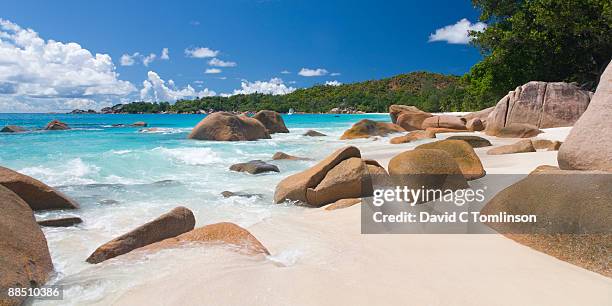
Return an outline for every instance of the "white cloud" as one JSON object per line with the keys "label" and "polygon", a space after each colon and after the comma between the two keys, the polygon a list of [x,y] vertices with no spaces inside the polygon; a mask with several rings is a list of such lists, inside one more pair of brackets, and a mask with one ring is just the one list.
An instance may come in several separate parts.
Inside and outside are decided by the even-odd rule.
{"label": "white cloud", "polygon": [[134,58],[139,56],[139,53],[137,52],[132,55],[127,54],[123,54],[120,59],[120,62],[121,66],[130,66],[134,65],[135,61]]}
{"label": "white cloud", "polygon": [[87,99],[93,101],[101,101],[98,105],[128,94],[136,90],[130,82],[119,80],[111,57],[106,54],[98,54],[92,55],[90,51],[73,42],[65,43],[52,40],[45,41],[33,29],[24,29],[8,20],[0,19],[0,111],[56,111],[68,109],[73,105],[75,99]]}
{"label": "white cloud", "polygon": [[336,80],[332,81],[327,81],[326,80],[325,85],[330,86],[338,86],[342,85],[342,83]]}
{"label": "white cloud", "polygon": [[158,74],[150,70],[147,75],[148,79],[143,82],[143,87],[140,92],[140,96],[143,101],[164,101],[173,102],[179,99],[187,98],[200,97],[213,96],[217,93],[206,88],[200,91],[196,91],[190,84],[181,89],[176,88],[174,83],[171,79],[167,82],[160,78]]}
{"label": "white cloud", "polygon": [[468,31],[475,31],[479,32],[484,30],[487,26],[485,23],[479,22],[473,24],[465,18],[463,18],[455,24],[446,26],[442,28],[438,29],[434,33],[429,35],[429,42],[445,41],[451,44],[468,44],[472,38],[468,36]]}
{"label": "white cloud", "polygon": [[268,81],[260,81],[250,82],[244,79],[241,83],[241,89],[237,89],[233,91],[233,95],[242,94],[248,94],[257,93],[277,95],[281,95],[290,93],[296,90],[295,88],[286,86],[281,78],[273,78]]}
{"label": "white cloud", "polygon": [[167,48],[163,48],[161,54],[160,59],[165,60],[169,60],[169,49]]}
{"label": "white cloud", "polygon": [[333,72],[335,73],[331,73],[330,76],[339,76],[342,74],[338,72]]}
{"label": "white cloud", "polygon": [[148,66],[150,63],[156,59],[156,54],[152,53],[147,56],[143,57],[142,61],[144,66]]}
{"label": "white cloud", "polygon": [[186,56],[190,57],[199,58],[211,58],[217,56],[219,53],[219,51],[210,49],[206,47],[199,47],[197,48],[185,49],[185,52]]}
{"label": "white cloud", "polygon": [[205,74],[218,74],[222,72],[222,70],[217,68],[209,68],[205,70]]}
{"label": "white cloud", "polygon": [[212,59],[208,61],[208,63],[210,66],[219,67],[236,67],[237,65],[237,63],[236,62],[228,61],[224,61],[217,58],[212,58]]}
{"label": "white cloud", "polygon": [[290,74],[291,72],[287,70],[284,70],[279,73],[283,74]]}
{"label": "white cloud", "polygon": [[325,69],[319,68],[315,69],[303,68],[297,73],[301,76],[307,77],[322,76],[329,74],[327,73],[329,72]]}

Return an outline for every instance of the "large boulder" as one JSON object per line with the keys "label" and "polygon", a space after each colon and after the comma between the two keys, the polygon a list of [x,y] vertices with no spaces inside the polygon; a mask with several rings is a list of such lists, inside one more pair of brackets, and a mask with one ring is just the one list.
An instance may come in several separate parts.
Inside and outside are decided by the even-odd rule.
{"label": "large boulder", "polygon": [[246,172],[252,174],[258,174],[268,172],[280,172],[279,168],[275,165],[269,164],[261,160],[254,160],[244,163],[239,163],[231,165],[229,169],[232,171],[241,172]]}
{"label": "large boulder", "polygon": [[510,92],[499,101],[487,118],[486,131],[487,135],[497,135],[498,131],[503,128],[516,123],[529,124],[539,128],[547,128],[572,126],[584,112],[589,104],[592,94],[591,92],[582,90],[574,84],[559,82],[555,83],[539,82],[533,81],[518,87],[513,91]]}
{"label": "large boulder", "polygon": [[448,139],[420,145],[415,148],[416,150],[421,149],[435,149],[442,150],[450,154],[455,160],[459,166],[465,178],[469,180],[477,179],[483,177],[486,173],[480,160],[473,149],[472,146],[465,141],[461,140],[451,140]]}
{"label": "large boulder", "polygon": [[7,125],[0,130],[0,132],[12,133],[16,133],[28,131],[24,128],[19,126],[13,125]]}
{"label": "large boulder", "polygon": [[201,140],[230,141],[248,141],[260,139],[269,139],[271,138],[265,126],[258,120],[245,116],[240,116],[225,112],[219,112],[208,115],[196,125],[187,138]]}
{"label": "large boulder", "polygon": [[470,131],[481,131],[485,129],[485,125],[483,121],[482,120],[478,118],[473,118],[475,119],[470,119],[466,124],[466,128]]}
{"label": "large boulder", "polygon": [[422,122],[422,129],[433,128],[445,128],[459,130],[467,130],[466,124],[467,124],[466,119],[459,117],[447,115],[442,115],[438,116],[429,117]]}
{"label": "large boulder", "polygon": [[329,171],[341,162],[346,159],[354,157],[361,157],[359,149],[353,146],[347,146],[336,151],[326,158],[312,167],[306,170],[283,179],[276,187],[274,195],[274,200],[277,204],[287,200],[307,202],[306,193],[308,188],[312,188],[317,186]]}
{"label": "large boulder", "polygon": [[44,129],[47,130],[67,130],[71,128],[65,123],[58,120],[54,120],[50,122],[49,122]]}
{"label": "large boulder", "polygon": [[464,133],[468,131],[464,129],[440,128],[433,128],[429,127],[431,128],[426,128],[426,131],[429,131],[437,134],[440,133]]}
{"label": "large boulder", "polygon": [[398,125],[407,131],[417,130],[421,130],[423,121],[428,118],[433,116],[432,114],[422,111],[415,106],[397,105],[391,105],[389,108],[389,112],[392,122]]}
{"label": "large boulder", "polygon": [[497,147],[491,149],[487,151],[487,155],[498,155],[509,154],[520,153],[537,152],[530,139],[525,139],[517,142],[513,144],[508,145],[504,145]]}
{"label": "large boulder", "polygon": [[436,138],[436,134],[432,131],[416,130],[417,131],[412,131],[408,133],[405,135],[392,138],[390,141],[391,144],[398,144],[410,142],[417,140],[424,139],[431,139]]}
{"label": "large boulder", "polygon": [[260,254],[269,255],[270,253],[262,243],[247,230],[233,223],[224,222],[204,226],[190,231],[172,238],[166,239],[143,248],[147,250],[177,247],[183,244],[198,242],[217,243],[227,244],[236,247],[240,247],[240,250],[252,255]]}
{"label": "large boulder", "polygon": [[55,190],[51,187],[31,177],[19,173],[10,169],[6,168],[0,166],[0,184],[11,190],[24,200],[29,205],[31,209],[36,211],[40,210],[61,209],[74,209],[78,208],[78,204],[63,194]]}
{"label": "large boulder", "polygon": [[255,114],[253,118],[261,122],[266,128],[270,134],[277,133],[289,133],[289,131],[285,125],[284,121],[281,115],[275,111],[265,110],[261,110]]}
{"label": "large boulder", "polygon": [[330,170],[316,187],[308,188],[306,194],[308,204],[318,207],[346,198],[357,198],[363,195],[371,195],[372,190],[363,190],[363,186],[367,186],[367,180],[369,180],[369,174],[367,166],[361,158],[355,157],[344,160]]}
{"label": "large boulder", "polygon": [[146,127],[149,125],[146,122],[142,121],[137,121],[132,124],[132,126],[137,127]]}
{"label": "large boulder", "polygon": [[576,123],[563,144],[560,147],[558,157],[559,166],[563,169],[594,170],[612,171],[612,64],[611,62],[601,76],[599,84],[590,104],[585,112]]}
{"label": "large boulder", "polygon": [[[391,178],[396,186],[404,186],[410,189],[443,190],[447,189],[452,190],[468,188],[468,185],[459,166],[453,157],[448,153],[442,150],[434,149],[421,149],[406,151],[395,156],[389,161],[388,170]],[[423,199],[410,199],[415,203],[421,203]]]}
{"label": "large boulder", "polygon": [[503,127],[496,132],[498,133],[494,135],[501,138],[529,138],[534,137],[543,132],[540,129],[533,125],[527,124],[515,123],[510,125]]}
{"label": "large boulder", "polygon": [[21,198],[10,190],[0,185],[0,301],[0,305],[21,305],[25,297],[9,297],[6,291],[10,288],[23,288],[38,287],[44,285],[53,270],[53,266],[46,239],[35,219],[32,211]]}
{"label": "large boulder", "polygon": [[185,233],[192,230],[195,225],[195,218],[192,212],[188,209],[184,207],[177,207],[167,213],[162,215],[154,220],[140,226],[135,229],[104,244],[95,250],[86,260],[89,263],[96,264],[104,261],[127,253],[135,249]]}
{"label": "large boulder", "polygon": [[478,148],[483,147],[492,146],[491,142],[488,140],[484,138],[478,136],[466,135],[456,135],[446,138],[449,140],[461,140],[467,142],[473,148]]}
{"label": "large boulder", "polygon": [[353,125],[350,129],[346,130],[340,138],[341,140],[363,138],[368,138],[372,136],[385,136],[391,133],[395,133],[404,132],[405,130],[399,126],[395,124],[386,122],[379,122],[367,119],[363,119]]}
{"label": "large boulder", "polygon": [[488,225],[499,232],[507,235],[518,242],[582,267],[610,276],[610,248],[612,240],[612,180],[609,173],[593,171],[572,171],[556,170],[549,166],[547,170],[533,172],[522,180],[497,193],[480,212],[485,215],[536,215],[536,222],[495,222]]}

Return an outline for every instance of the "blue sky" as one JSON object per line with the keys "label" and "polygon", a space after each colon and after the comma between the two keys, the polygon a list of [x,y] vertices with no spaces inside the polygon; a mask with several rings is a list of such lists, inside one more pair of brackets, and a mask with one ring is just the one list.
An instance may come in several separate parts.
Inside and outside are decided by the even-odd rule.
{"label": "blue sky", "polygon": [[300,1],[274,0],[194,1],[22,1],[3,1],[0,17],[3,21],[0,38],[0,111],[49,111],[76,108],[98,108],[115,103],[133,100],[167,100],[195,95],[230,94],[256,91],[283,94],[297,88],[326,83],[334,84],[376,79],[418,70],[462,75],[481,58],[478,51],[467,44],[465,33],[467,28],[480,29],[484,24],[476,24],[478,14],[469,1]]}

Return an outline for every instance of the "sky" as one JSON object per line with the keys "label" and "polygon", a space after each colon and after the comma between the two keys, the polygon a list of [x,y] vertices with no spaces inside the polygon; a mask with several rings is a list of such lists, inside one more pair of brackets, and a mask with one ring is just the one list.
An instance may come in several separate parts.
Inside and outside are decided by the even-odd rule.
{"label": "sky", "polygon": [[414,71],[425,71],[461,75],[482,58],[478,50],[469,44],[468,30],[483,30],[487,25],[478,21],[478,12],[469,1],[354,1],[282,0],[174,1],[56,1],[4,0],[0,12],[0,112],[34,112],[67,111],[77,108],[98,110],[103,107],[138,100],[171,102],[183,98],[258,92],[273,94],[288,94],[296,89],[319,84],[335,85],[382,78]]}

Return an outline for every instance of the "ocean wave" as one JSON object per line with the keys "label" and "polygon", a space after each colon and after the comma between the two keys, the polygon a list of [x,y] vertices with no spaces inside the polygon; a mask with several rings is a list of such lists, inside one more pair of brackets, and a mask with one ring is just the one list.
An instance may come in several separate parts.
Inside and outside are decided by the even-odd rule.
{"label": "ocean wave", "polygon": [[287,267],[295,265],[302,256],[303,254],[301,250],[284,250],[279,253],[272,255],[267,256],[267,259],[273,262],[277,265],[284,267]]}
{"label": "ocean wave", "polygon": [[111,150],[110,152],[114,154],[121,155],[127,154],[133,152],[132,150]]}
{"label": "ocean wave", "polygon": [[94,165],[89,165],[79,158],[75,158],[61,164],[57,167],[53,168],[41,166],[29,167],[20,170],[18,171],[26,175],[31,176],[53,186],[64,185],[79,185],[96,183],[96,181],[90,178],[90,176],[99,173],[100,168]]}
{"label": "ocean wave", "polygon": [[151,128],[146,128],[138,130],[138,133],[155,134],[171,134],[182,133],[191,130],[190,128],[166,128],[155,127]]}
{"label": "ocean wave", "polygon": [[217,163],[221,162],[222,158],[210,148],[172,148],[158,147],[153,149],[154,152],[158,152],[174,161],[185,164],[190,165],[205,165]]}

